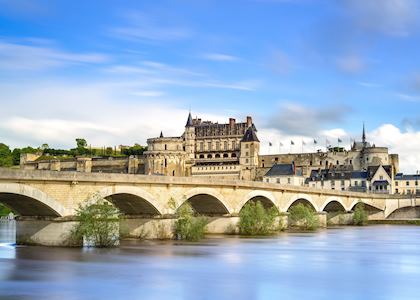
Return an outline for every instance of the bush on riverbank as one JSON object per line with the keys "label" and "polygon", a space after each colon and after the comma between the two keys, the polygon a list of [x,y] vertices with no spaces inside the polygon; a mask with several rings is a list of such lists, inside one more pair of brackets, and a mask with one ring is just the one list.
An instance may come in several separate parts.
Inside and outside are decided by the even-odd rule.
{"label": "bush on riverbank", "polygon": [[266,235],[271,233],[277,230],[279,226],[274,226],[278,216],[277,208],[273,207],[266,209],[259,200],[256,202],[248,202],[241,210],[239,215],[240,219],[238,225],[240,234],[253,236],[260,235]]}
{"label": "bush on riverbank", "polygon": [[317,213],[312,209],[308,206],[301,203],[299,203],[289,209],[289,218],[294,226],[304,230],[316,230],[319,226],[319,221]]}
{"label": "bush on riverbank", "polygon": [[119,241],[119,225],[120,213],[118,209],[97,194],[88,203],[80,204],[76,212],[76,219],[78,222],[72,233],[73,241],[82,241],[89,246],[100,247],[112,247],[117,245]]}
{"label": "bush on riverbank", "polygon": [[368,213],[365,209],[365,207],[363,203],[358,203],[355,208],[353,216],[353,225],[362,226],[363,226],[367,225],[368,221]]}
{"label": "bush on riverbank", "polygon": [[195,216],[195,212],[192,206],[187,202],[182,205],[177,211],[176,215],[177,219],[175,222],[175,234],[178,239],[190,241],[198,241],[204,238],[205,230],[207,223],[207,218],[200,216]]}

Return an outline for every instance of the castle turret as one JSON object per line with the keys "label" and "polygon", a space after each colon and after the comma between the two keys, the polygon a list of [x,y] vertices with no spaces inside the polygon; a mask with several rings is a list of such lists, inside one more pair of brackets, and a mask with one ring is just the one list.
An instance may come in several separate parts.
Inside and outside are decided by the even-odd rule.
{"label": "castle turret", "polygon": [[241,151],[240,152],[240,165],[242,165],[241,179],[248,180],[254,180],[256,174],[256,170],[258,166],[259,158],[260,142],[256,134],[256,129],[254,125],[250,124],[243,137],[240,144]]}
{"label": "castle turret", "polygon": [[185,151],[190,159],[193,160],[195,157],[195,140],[196,138],[195,133],[195,129],[191,113],[191,111],[188,116],[187,122],[185,128],[184,136],[185,144]]}

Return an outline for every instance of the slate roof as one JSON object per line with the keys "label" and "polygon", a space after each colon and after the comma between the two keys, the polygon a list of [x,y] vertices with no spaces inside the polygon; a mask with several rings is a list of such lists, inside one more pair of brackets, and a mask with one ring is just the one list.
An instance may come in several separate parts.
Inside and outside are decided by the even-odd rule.
{"label": "slate roof", "polygon": [[246,131],[241,141],[244,142],[259,142],[259,138],[258,140],[254,127],[255,128],[254,126],[250,126]]}
{"label": "slate roof", "polygon": [[[291,175],[295,175],[294,168],[293,164],[276,164],[271,167],[271,168],[266,174],[265,176],[274,177],[278,176]],[[302,174],[295,174],[300,176]]]}
{"label": "slate roof", "polygon": [[397,175],[396,173],[395,180],[420,180],[420,174],[406,174],[398,173]]}
{"label": "slate roof", "polygon": [[192,116],[190,111],[187,121],[186,126],[187,127],[192,127],[193,125],[193,121]]}
{"label": "slate roof", "polygon": [[[368,179],[371,180],[378,170],[380,166],[371,166],[367,168],[368,175]],[[392,177],[392,167],[389,165],[384,165],[382,166],[387,174],[388,174],[391,179]]]}

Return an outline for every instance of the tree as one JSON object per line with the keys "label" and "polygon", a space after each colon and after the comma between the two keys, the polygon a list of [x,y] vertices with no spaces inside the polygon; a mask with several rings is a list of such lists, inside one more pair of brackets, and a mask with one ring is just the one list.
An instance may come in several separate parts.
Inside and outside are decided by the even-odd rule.
{"label": "tree", "polygon": [[77,146],[78,149],[85,148],[87,147],[87,143],[86,139],[82,138],[76,138],[76,142]]}
{"label": "tree", "polygon": [[260,235],[266,235],[272,232],[277,229],[275,225],[276,218],[278,214],[277,208],[273,207],[266,209],[260,201],[254,202],[255,201],[250,201],[243,207],[239,214],[240,219],[239,222],[239,228],[240,234],[253,236]]}
{"label": "tree", "polygon": [[49,149],[49,145],[46,143],[45,143],[41,145],[41,149],[45,151],[47,149]]}
{"label": "tree", "polygon": [[178,239],[190,241],[197,241],[201,240],[204,236],[205,232],[205,228],[207,224],[207,218],[200,216],[194,216],[195,212],[191,205],[187,202],[182,205],[177,211],[176,215],[177,219],[175,222],[175,234]]}
{"label": "tree", "polygon": [[119,227],[120,211],[114,206],[104,199],[99,194],[95,194],[89,202],[80,205],[76,211],[76,219],[78,223],[72,232],[73,239],[77,241],[84,240],[89,246],[102,247],[112,247],[117,245],[119,241]]}
{"label": "tree", "polygon": [[13,165],[13,158],[12,153],[9,147],[3,143],[0,143],[0,167],[9,167]]}
{"label": "tree", "polygon": [[319,220],[317,215],[315,211],[305,204],[299,203],[289,209],[289,218],[295,226],[305,230],[314,230],[318,228],[319,224]]}
{"label": "tree", "polygon": [[355,225],[362,226],[367,225],[368,221],[368,213],[365,209],[364,203],[361,202],[356,205],[353,216],[353,224]]}

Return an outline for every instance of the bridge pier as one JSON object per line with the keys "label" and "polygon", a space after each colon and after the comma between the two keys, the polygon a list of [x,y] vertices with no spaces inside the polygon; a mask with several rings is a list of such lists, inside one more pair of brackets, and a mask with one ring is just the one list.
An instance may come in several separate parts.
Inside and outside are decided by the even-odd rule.
{"label": "bridge pier", "polygon": [[328,225],[336,226],[341,225],[351,225],[353,222],[353,212],[351,211],[347,212],[340,212],[332,216],[331,217],[327,215],[327,221]]}
{"label": "bridge pier", "polygon": [[72,246],[77,244],[71,239],[71,232],[77,222],[73,220],[67,220],[60,218],[19,217],[16,221],[16,244],[21,245],[32,245],[55,246]]}

